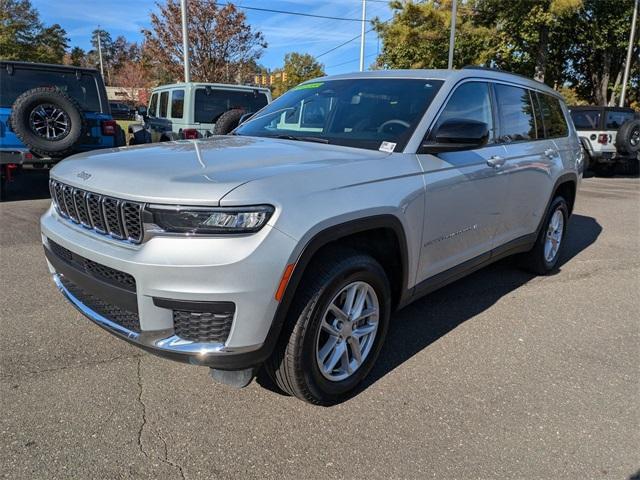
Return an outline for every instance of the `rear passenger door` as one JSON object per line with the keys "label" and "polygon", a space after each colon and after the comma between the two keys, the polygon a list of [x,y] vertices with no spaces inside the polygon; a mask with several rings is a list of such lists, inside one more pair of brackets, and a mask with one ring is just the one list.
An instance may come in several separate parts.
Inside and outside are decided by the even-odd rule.
{"label": "rear passenger door", "polygon": [[[171,122],[168,118],[169,110],[169,90],[164,90],[166,91],[157,92],[152,95],[157,95],[156,106],[155,110],[149,112],[149,125],[151,134],[152,142],[159,142],[162,134],[171,130]],[[150,104],[154,104],[154,98]]]}
{"label": "rear passenger door", "polygon": [[504,147],[495,143],[495,123],[490,85],[482,81],[468,81],[457,86],[450,96],[427,136],[425,140],[429,140],[445,120],[471,120],[485,123],[489,126],[490,136],[487,144],[479,148],[434,154],[417,154],[424,173],[425,189],[425,217],[423,235],[423,244],[417,281],[420,281],[450,269],[472,259],[479,261],[488,257],[493,246],[493,239],[503,211],[507,186],[501,175],[505,152]]}
{"label": "rear passenger door", "polygon": [[499,140],[506,148],[506,160],[503,171],[509,187],[505,199],[504,215],[496,237],[496,247],[508,242],[535,232],[551,193],[553,172],[560,160],[559,152],[552,140],[546,138],[536,92],[519,86],[499,83],[495,83],[494,87],[499,116]]}

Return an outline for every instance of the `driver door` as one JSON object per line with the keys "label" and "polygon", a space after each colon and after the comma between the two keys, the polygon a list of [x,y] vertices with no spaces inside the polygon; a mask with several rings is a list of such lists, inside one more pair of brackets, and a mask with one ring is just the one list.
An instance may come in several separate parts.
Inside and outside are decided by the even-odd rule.
{"label": "driver door", "polygon": [[[422,169],[425,186],[425,216],[422,247],[417,282],[421,281],[468,261],[479,262],[489,257],[494,244],[494,237],[503,214],[507,189],[506,178],[500,173],[506,154],[505,148],[495,142],[495,125],[492,95],[488,82],[468,81],[457,86],[439,115],[430,132],[436,132],[439,126],[447,120],[471,120],[487,123],[490,133],[488,143],[480,148],[434,154],[417,154]],[[430,140],[433,134],[429,133],[426,140]]]}

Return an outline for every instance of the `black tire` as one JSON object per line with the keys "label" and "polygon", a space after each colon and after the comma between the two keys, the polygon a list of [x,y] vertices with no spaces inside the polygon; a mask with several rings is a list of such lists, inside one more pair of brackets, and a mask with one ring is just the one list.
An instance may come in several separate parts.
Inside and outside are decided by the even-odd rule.
{"label": "black tire", "polygon": [[[550,205],[543,224],[535,244],[532,250],[523,255],[523,266],[534,273],[541,275],[545,275],[552,272],[556,269],[561,258],[568,225],[569,215],[569,209],[566,201],[562,196],[558,196],[553,199]],[[559,247],[553,259],[549,262],[545,256],[545,245],[551,220],[557,211],[562,212],[563,224],[563,228]]]}
{"label": "black tire", "polygon": [[121,125],[117,125],[116,127],[115,146],[118,147],[126,146],[126,136],[124,130],[119,126]]}
{"label": "black tire", "polygon": [[[42,87],[26,91],[16,99],[12,107],[11,124],[14,131],[20,140],[32,151],[40,155],[58,158],[68,155],[74,151],[73,147],[81,137],[84,131],[85,121],[80,107],[76,101],[65,93],[54,87]],[[48,139],[40,135],[32,125],[31,116],[41,105],[48,111],[55,108],[62,112],[62,119],[66,122],[67,126],[61,134],[52,139]]]}
{"label": "black tire", "polygon": [[619,153],[633,156],[640,151],[640,120],[636,119],[625,121],[618,130],[616,137],[616,148]]}
{"label": "black tire", "polygon": [[[289,311],[278,344],[269,360],[265,364],[266,370],[281,390],[304,401],[318,405],[331,405],[342,402],[353,393],[372,368],[382,347],[388,329],[391,307],[391,290],[386,274],[378,262],[371,257],[352,250],[333,250],[310,264],[298,289]],[[334,381],[324,378],[316,361],[316,344],[322,318],[329,304],[344,287],[355,281],[363,281],[373,288],[379,301],[378,329],[369,353],[357,370],[344,380]]]}
{"label": "black tire", "polygon": [[225,135],[229,133],[238,126],[241,118],[244,115],[245,111],[241,109],[233,109],[224,113],[219,117],[215,123],[213,130],[213,135]]}

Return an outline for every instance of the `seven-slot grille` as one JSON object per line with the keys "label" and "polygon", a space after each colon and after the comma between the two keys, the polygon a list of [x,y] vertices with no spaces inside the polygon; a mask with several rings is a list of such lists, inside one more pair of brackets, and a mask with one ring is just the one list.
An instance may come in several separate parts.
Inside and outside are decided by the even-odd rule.
{"label": "seven-slot grille", "polygon": [[143,236],[143,227],[142,216],[143,204],[126,200],[119,199],[90,192],[64,184],[55,180],[50,180],[50,189],[52,198],[58,212],[64,217],[85,227],[120,240],[125,240],[135,243],[141,243]]}

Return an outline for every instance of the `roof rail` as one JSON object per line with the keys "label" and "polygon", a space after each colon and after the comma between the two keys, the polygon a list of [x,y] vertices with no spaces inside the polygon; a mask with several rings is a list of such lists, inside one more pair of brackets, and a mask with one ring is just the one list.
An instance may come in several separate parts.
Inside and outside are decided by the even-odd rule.
{"label": "roof rail", "polygon": [[492,71],[511,75],[516,76],[540,83],[544,84],[545,83],[540,81],[535,79],[536,78],[529,77],[525,75],[511,72],[498,68],[482,66],[471,65],[467,65],[461,68],[464,70],[479,70]]}

